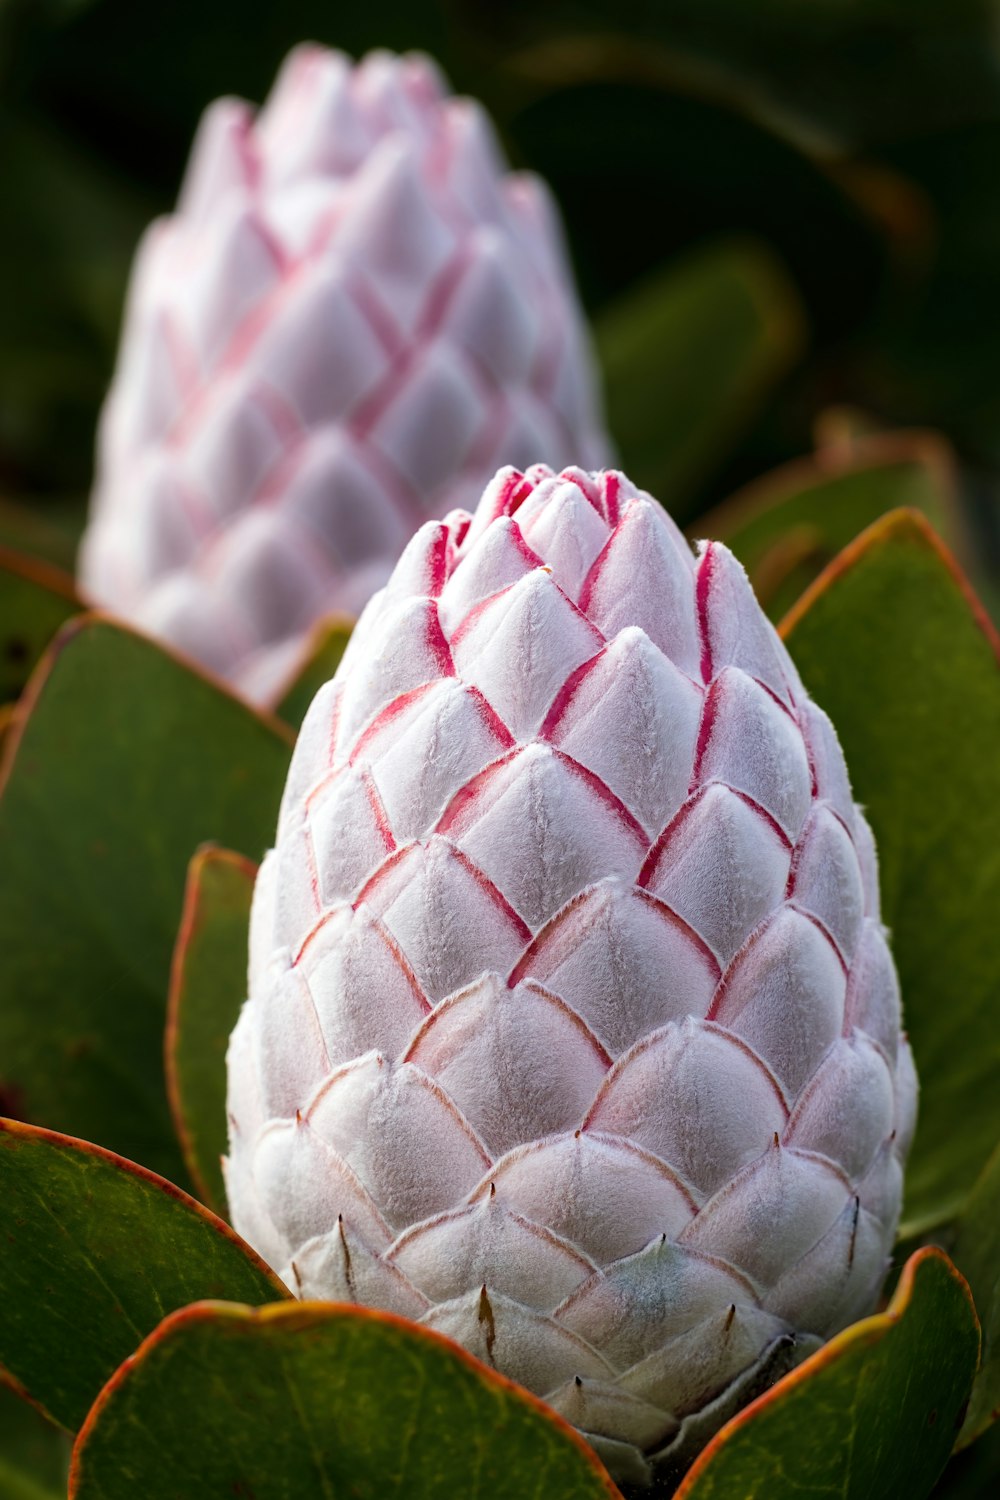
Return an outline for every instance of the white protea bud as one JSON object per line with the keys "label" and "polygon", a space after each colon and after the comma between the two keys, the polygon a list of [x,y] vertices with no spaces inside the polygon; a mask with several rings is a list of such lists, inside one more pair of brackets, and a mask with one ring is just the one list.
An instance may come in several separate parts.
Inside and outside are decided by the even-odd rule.
{"label": "white protea bud", "polygon": [[356,615],[388,573],[418,524],[474,501],[499,464],[608,459],[589,350],[551,197],[535,176],[507,172],[483,109],[467,99],[449,98],[431,61],[376,52],[355,66],[343,55],[309,45],[292,52],[260,114],[233,98],[213,103],[203,118],[176,214],[151,225],[136,259],[117,370],[101,426],[92,518],[81,552],[81,584],[94,599],[171,642],[263,702],[271,698],[294,661],[310,624],[331,611]]}
{"label": "white protea bud", "polygon": [[423,526],[362,618],[339,671],[315,698],[294,753],[276,840],[258,875],[251,926],[250,995],[230,1044],[228,1188],[235,1226],[306,1296],[348,1298],[400,1312],[448,1334],[550,1402],[590,1437],[616,1474],[637,1478],[688,1458],[741,1402],[875,1302],[893,1240],[917,1094],[894,968],[880,919],[874,847],[829,720],[810,700],[738,563],[723,545],[704,544],[697,559],[664,511],[619,474],[536,469],[497,475],[474,514]]}

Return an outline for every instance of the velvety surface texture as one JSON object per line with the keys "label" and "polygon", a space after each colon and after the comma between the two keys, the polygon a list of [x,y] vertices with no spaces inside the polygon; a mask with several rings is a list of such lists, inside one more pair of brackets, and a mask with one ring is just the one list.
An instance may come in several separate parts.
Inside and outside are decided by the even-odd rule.
{"label": "velvety surface texture", "polygon": [[133,272],[117,373],[103,416],[91,521],[81,554],[81,582],[94,598],[186,651],[260,701],[270,700],[288,672],[310,623],[333,610],[355,615],[385,578],[418,524],[459,504],[471,506],[499,464],[607,460],[590,356],[553,202],[537,177],[507,172],[489,123],[478,104],[449,96],[428,58],[372,53],[359,64],[315,46],[293,51],[259,115],[240,100],[220,99],[203,118],[176,213],[149,228]]}
{"label": "velvety surface texture", "polygon": [[917,1094],[894,969],[879,916],[875,852],[828,718],[807,698],[793,665],[728,549],[708,543],[696,558],[662,508],[617,473],[500,472],[474,513],[423,526],[360,621],[337,673],[312,702],[293,757],[274,847],[259,872],[251,923],[250,996],[230,1043],[228,1192],[236,1226],[302,1296],[354,1300],[395,1310],[450,1335],[548,1401],[590,1436],[616,1475],[643,1475],[646,1458],[691,1452],[759,1385],[874,1305],[893,1238]]}

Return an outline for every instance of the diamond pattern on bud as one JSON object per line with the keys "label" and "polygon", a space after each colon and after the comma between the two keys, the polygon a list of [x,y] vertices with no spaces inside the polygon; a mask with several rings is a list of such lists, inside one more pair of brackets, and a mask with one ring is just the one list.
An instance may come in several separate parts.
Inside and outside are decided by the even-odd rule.
{"label": "diamond pattern on bud", "polygon": [[235,1224],[304,1296],[352,1298],[399,1311],[446,1333],[546,1399],[587,1434],[619,1476],[648,1479],[659,1463],[683,1464],[741,1402],[875,1303],[893,1239],[917,1094],[893,966],[879,917],[873,845],[829,721],[809,699],[735,558],[715,543],[694,557],[665,512],[617,473],[501,472],[475,512],[423,526],[359,623],[337,675],[314,699],[294,754],[274,848],[259,872],[251,926],[250,996],[231,1041],[229,1193]]}
{"label": "diamond pattern on bud", "polygon": [[262,703],[273,697],[317,618],[338,610],[354,617],[387,576],[417,524],[474,500],[500,463],[607,459],[590,355],[553,204],[538,178],[507,172],[487,118],[475,102],[450,97],[428,58],[373,53],[354,67],[345,56],[308,45],[292,52],[260,114],[238,100],[217,100],[203,118],[176,214],[151,226],[136,259],[117,371],[102,420],[91,521],[81,554],[81,582],[95,599],[179,647]]}

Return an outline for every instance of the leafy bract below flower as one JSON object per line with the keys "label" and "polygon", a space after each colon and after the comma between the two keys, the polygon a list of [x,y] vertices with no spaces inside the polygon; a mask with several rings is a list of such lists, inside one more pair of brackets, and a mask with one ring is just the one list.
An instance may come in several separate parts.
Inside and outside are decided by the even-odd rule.
{"label": "leafy bract below flower", "polygon": [[118,367],[103,419],[91,523],[81,554],[81,582],[93,598],[175,644],[261,701],[268,700],[299,652],[306,629],[323,613],[358,613],[421,522],[474,500],[499,463],[527,463],[541,451],[560,461],[603,462],[608,450],[598,414],[590,356],[550,194],[533,175],[506,173],[484,112],[469,100],[449,98],[429,59],[374,53],[354,68],[343,55],[305,46],[292,53],[260,115],[232,98],[216,102],[205,114],[176,214],[150,227],[134,270]]}
{"label": "leafy bract below flower", "polygon": [[258,875],[251,929],[250,994],[229,1047],[229,1192],[235,1225],[303,1295],[354,1300],[398,1311],[446,1333],[547,1400],[588,1435],[617,1475],[644,1479],[657,1464],[684,1462],[734,1407],[876,1301],[899,1213],[902,1165],[914,1124],[916,1081],[901,1025],[896,976],[879,917],[875,852],[828,718],[812,703],[733,555],[709,543],[696,559],[662,508],[618,474],[536,469],[498,474],[475,513],[423,526],[361,619],[339,672],[316,696],[294,754],[276,840]]}

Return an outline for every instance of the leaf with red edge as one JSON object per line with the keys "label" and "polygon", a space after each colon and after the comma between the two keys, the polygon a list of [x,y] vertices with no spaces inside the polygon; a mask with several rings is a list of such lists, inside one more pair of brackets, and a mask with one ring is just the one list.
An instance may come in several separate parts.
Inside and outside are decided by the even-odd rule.
{"label": "leaf with red edge", "polygon": [[258,1303],[274,1301],[284,1290],[277,1277],[223,1221],[168,1182],[100,1148],[21,1123],[0,1120],[0,1201],[3,1205],[3,1231],[0,1235],[0,1360],[17,1382],[56,1422],[75,1431],[107,1378],[169,1311],[206,1296],[226,1296]]}
{"label": "leaf with red edge", "polygon": [[191,850],[210,839],[258,858],[272,839],[293,738],[286,726],[264,717],[161,647],[109,618],[84,616],[68,622],[33,678],[4,747],[0,821],[0,1111],[97,1141],[180,1181],[185,1171],[171,1122],[164,1081],[163,1038],[170,966]]}
{"label": "leaf with red edge", "polygon": [[355,622],[346,616],[334,615],[320,621],[311,633],[305,645],[299,662],[281,693],[275,711],[282,720],[296,727],[300,725],[316,693],[334,674],[347,647]]}
{"label": "leaf with red edge", "polygon": [[535,1397],[477,1361],[448,1339],[393,1315],[335,1304],[301,1303],[259,1309],[209,1303],[176,1312],[157,1329],[103,1390],[76,1442],[70,1484],[71,1500],[162,1500],[181,1495],[190,1500],[243,1496],[261,1500],[286,1500],[292,1496],[352,1496],[359,1500],[426,1500],[451,1494],[466,1500],[612,1500],[620,1495],[595,1454],[573,1429]]}
{"label": "leaf with red edge", "polygon": [[241,855],[212,845],[198,850],[189,865],[182,920],[174,953],[168,1002],[165,1059],[171,1109],[188,1170],[201,1199],[219,1212],[225,1212],[226,1197],[220,1159],[227,1146],[226,1107],[226,1049],[247,991],[248,924],[257,866]]}
{"label": "leaf with red edge", "polygon": [[678,1489],[675,1500],[726,1500],[746,1496],[765,1496],[770,1500],[873,1500],[920,1500],[930,1493],[955,1441],[976,1367],[979,1344],[978,1326],[967,1286],[942,1251],[931,1247],[918,1251],[906,1265],[888,1309],[845,1330],[729,1422],[701,1454]]}
{"label": "leaf with red edge", "polygon": [[918,1127],[906,1178],[905,1232],[911,1233],[954,1216],[1000,1137],[1000,947],[995,938],[1000,891],[1000,642],[954,561],[921,515],[902,510],[871,526],[817,581],[781,627],[808,690],[831,716],[843,746],[856,798],[866,807],[878,845],[883,918],[889,928],[902,988],[904,1014],[921,1084]]}
{"label": "leaf with red edge", "polygon": [[698,535],[724,540],[746,567],[758,599],[773,619],[780,618],[814,579],[863,529],[891,510],[907,506],[921,511],[940,532],[958,544],[962,536],[955,489],[954,460],[946,444],[935,433],[882,433],[828,445],[812,456],[785,465],[745,488],[694,523]]}
{"label": "leaf with red edge", "polygon": [[0,702],[19,697],[34,667],[64,622],[83,610],[70,577],[51,565],[16,553],[0,546]]}

